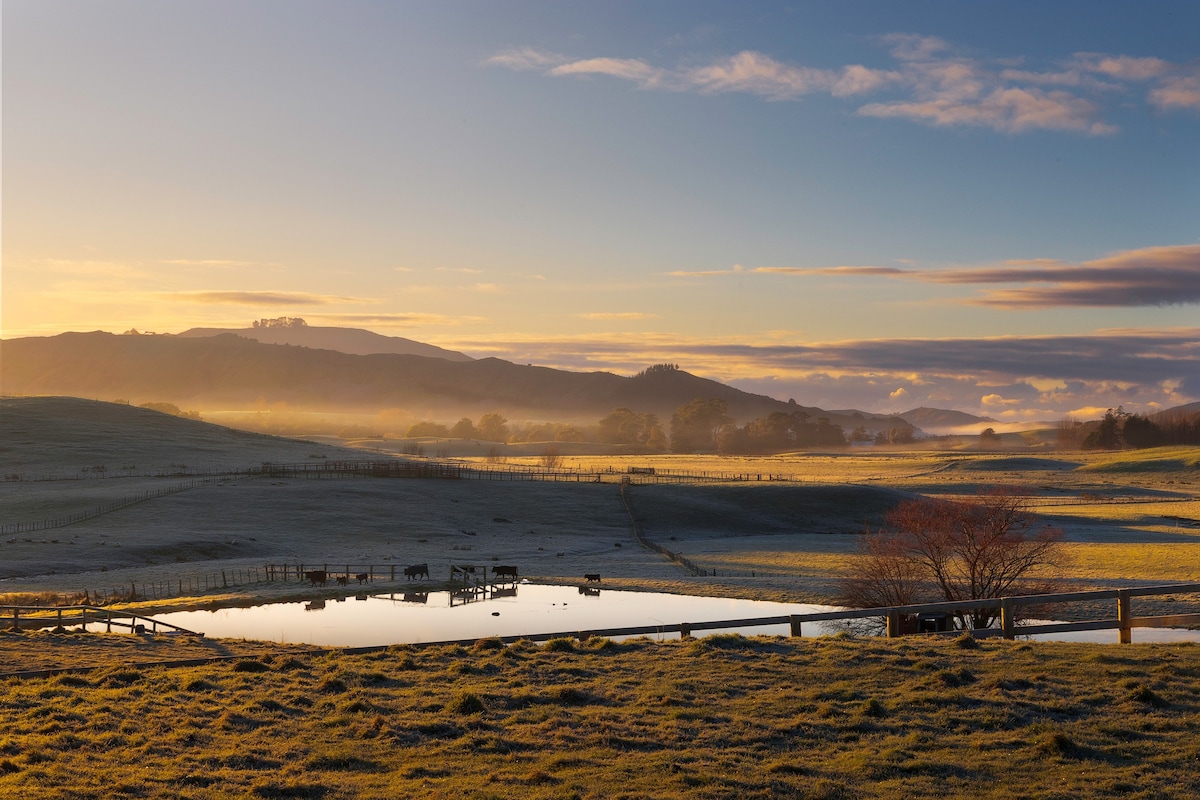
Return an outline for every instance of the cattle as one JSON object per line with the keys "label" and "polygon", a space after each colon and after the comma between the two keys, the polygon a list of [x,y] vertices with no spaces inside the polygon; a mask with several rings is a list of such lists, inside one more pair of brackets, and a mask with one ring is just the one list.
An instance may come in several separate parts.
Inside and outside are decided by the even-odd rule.
{"label": "cattle", "polygon": [[364,572],[365,573],[356,573],[355,577],[357,581],[360,585],[368,582],[369,578],[369,574]]}
{"label": "cattle", "polygon": [[493,568],[493,574],[497,579],[502,578],[508,578],[514,581],[518,578],[518,569],[516,566],[506,565],[498,565]]}
{"label": "cattle", "polygon": [[410,580],[416,578],[423,577],[428,578],[429,576],[428,564],[427,563],[411,565],[404,568],[405,577]]}
{"label": "cattle", "polygon": [[598,573],[588,573],[583,576],[587,582],[594,582],[598,583],[601,582],[601,575]]}
{"label": "cattle", "polygon": [[335,579],[338,585],[343,587],[348,586],[349,575],[336,576]]}
{"label": "cattle", "polygon": [[327,581],[327,572],[323,570],[315,570],[311,571],[306,571],[304,574],[305,579],[309,580],[313,586],[322,585],[320,586],[325,586]]}

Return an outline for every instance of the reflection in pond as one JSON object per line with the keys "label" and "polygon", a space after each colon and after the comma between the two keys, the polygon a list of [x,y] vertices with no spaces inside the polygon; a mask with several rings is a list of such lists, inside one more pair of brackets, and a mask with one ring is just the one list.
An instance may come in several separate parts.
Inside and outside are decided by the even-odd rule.
{"label": "reflection in pond", "polygon": [[[305,603],[280,603],[251,607],[161,614],[158,619],[212,636],[336,646],[363,646],[476,639],[488,636],[530,636],[549,633],[572,633],[635,626],[664,626],[688,622],[744,619],[829,610],[833,607],[720,598],[623,591],[586,587],[509,584],[496,587],[470,587],[452,592],[372,594],[360,603],[340,604],[316,600]],[[788,635],[787,624],[743,629],[744,634]],[[815,636],[823,632],[814,624],[803,632]]]}
{"label": "reflection in pond", "polygon": [[[835,607],[604,589],[586,586],[511,585],[470,587],[453,592],[410,592],[356,596],[356,604],[321,600],[157,615],[157,619],[211,636],[335,646],[375,646],[391,644],[473,640],[490,636],[514,637],[577,633],[635,627],[665,628],[672,625],[834,611]],[[1200,631],[1165,629],[1137,629],[1135,641],[1200,641]],[[1117,642],[1117,630],[1041,634],[1030,638],[1046,640]],[[732,626],[712,631],[694,630],[696,636],[725,632],[788,636],[788,624],[742,627]],[[802,633],[811,637],[848,629],[845,620],[825,623],[803,623]],[[661,629],[651,635],[664,639],[679,636]]]}

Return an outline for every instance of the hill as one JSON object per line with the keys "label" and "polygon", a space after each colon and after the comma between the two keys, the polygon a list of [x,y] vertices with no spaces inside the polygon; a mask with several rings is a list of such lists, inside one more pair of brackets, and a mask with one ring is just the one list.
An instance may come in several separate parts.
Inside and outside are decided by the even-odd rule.
{"label": "hill", "polygon": [[988,417],[981,417],[954,410],[920,407],[902,413],[897,416],[916,427],[928,432],[935,432],[967,426],[991,423],[996,421]]}
{"label": "hill", "polygon": [[474,359],[464,354],[401,337],[385,336],[362,329],[300,325],[268,326],[237,329],[203,328],[193,328],[176,335],[185,338],[206,338],[227,334],[232,334],[267,344],[292,345],[316,349],[332,350],[353,355],[392,354],[413,355],[457,361],[469,361]]}
{"label": "hill", "polygon": [[126,472],[149,473],[160,471],[255,467],[265,461],[282,462],[302,462],[315,455],[322,457],[360,457],[362,453],[313,443],[241,431],[122,404],[85,400],[69,397],[0,398],[0,476],[70,475],[108,473],[114,476]]}
{"label": "hill", "polygon": [[0,343],[0,392],[12,395],[66,395],[95,398],[124,398],[134,403],[164,401],[203,410],[283,407],[329,411],[371,411],[400,408],[419,416],[443,420],[500,410],[510,418],[592,421],[618,407],[657,414],[666,422],[677,407],[698,398],[725,400],[730,415],[743,422],[774,412],[804,411],[814,418],[826,417],[849,430],[861,426],[874,430],[904,426],[897,418],[857,413],[835,414],[749,393],[675,369],[650,370],[631,378],[604,372],[579,373],[513,363],[494,358],[460,361],[401,354],[356,355],[289,345],[266,344],[231,334],[197,338],[162,335],[117,335],[94,332],[9,340]]}

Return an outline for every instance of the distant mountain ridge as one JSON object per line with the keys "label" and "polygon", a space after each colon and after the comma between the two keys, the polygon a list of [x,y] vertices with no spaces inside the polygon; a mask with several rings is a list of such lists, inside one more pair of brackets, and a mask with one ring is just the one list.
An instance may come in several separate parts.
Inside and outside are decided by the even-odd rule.
{"label": "distant mountain ridge", "polygon": [[650,370],[631,378],[604,372],[579,373],[517,364],[494,358],[456,361],[405,354],[356,355],[292,345],[266,344],[229,333],[205,338],[164,335],[118,335],[96,331],[0,341],[0,394],[59,395],[105,399],[122,398],[134,403],[165,401],[190,409],[243,409],[279,407],[318,410],[375,411],[398,408],[423,418],[446,420],[500,410],[511,419],[593,421],[619,407],[658,415],[665,425],[677,407],[696,399],[721,399],[739,424],[775,412],[804,412],[814,420],[824,417],[850,431],[861,426],[873,431],[910,427],[898,417],[857,412],[834,413],[747,392],[676,369]]}
{"label": "distant mountain ridge", "polygon": [[352,328],[300,325],[267,326],[237,329],[205,328],[193,328],[176,335],[185,338],[207,338],[224,334],[232,334],[267,344],[282,344],[329,350],[355,355],[388,354],[403,354],[445,359],[453,361],[469,361],[474,359],[464,354],[402,337],[386,336],[362,329]]}

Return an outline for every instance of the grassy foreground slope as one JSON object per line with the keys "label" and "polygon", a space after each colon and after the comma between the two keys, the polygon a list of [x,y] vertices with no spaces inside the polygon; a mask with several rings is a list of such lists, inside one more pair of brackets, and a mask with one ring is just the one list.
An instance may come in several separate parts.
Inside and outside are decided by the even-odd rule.
{"label": "grassy foreground slope", "polygon": [[911,638],[904,641],[748,639],[732,636],[671,643],[555,640],[544,647],[482,640],[473,647],[394,648],[373,653],[277,654],[194,667],[111,666],[86,673],[0,681],[0,797],[577,798],[999,798],[1190,797],[1199,792],[1200,646],[1040,644]]}

